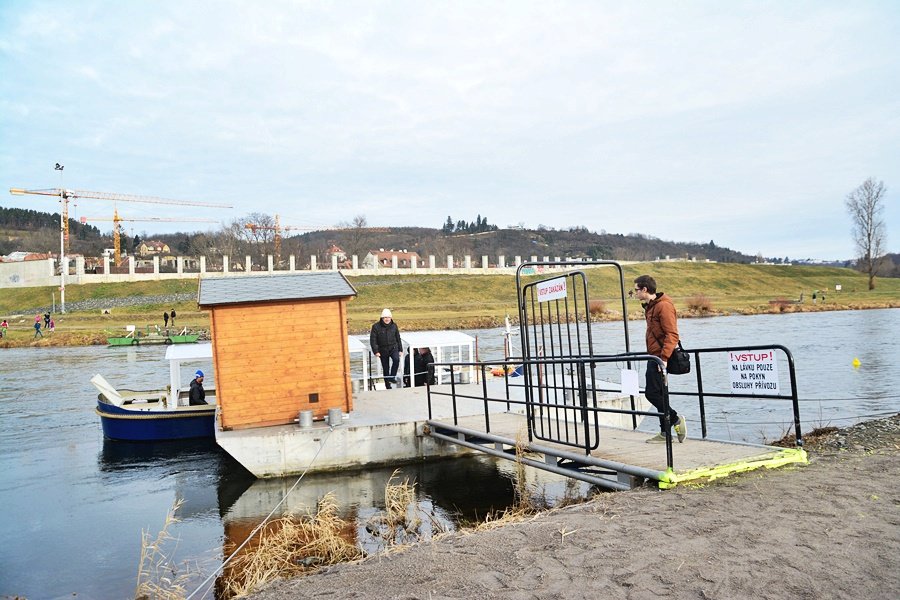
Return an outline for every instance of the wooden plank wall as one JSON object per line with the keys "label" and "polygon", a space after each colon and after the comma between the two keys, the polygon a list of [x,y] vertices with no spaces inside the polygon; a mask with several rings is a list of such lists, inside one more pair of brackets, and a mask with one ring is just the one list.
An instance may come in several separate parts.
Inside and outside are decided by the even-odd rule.
{"label": "wooden plank wall", "polygon": [[[346,317],[346,298],[287,302],[245,304],[211,307],[211,320],[217,401],[220,407],[220,425],[224,430],[293,423],[300,410],[312,409],[316,418],[326,416],[329,408],[339,408],[348,413],[352,408]],[[310,403],[310,394],[318,393],[318,402]]]}

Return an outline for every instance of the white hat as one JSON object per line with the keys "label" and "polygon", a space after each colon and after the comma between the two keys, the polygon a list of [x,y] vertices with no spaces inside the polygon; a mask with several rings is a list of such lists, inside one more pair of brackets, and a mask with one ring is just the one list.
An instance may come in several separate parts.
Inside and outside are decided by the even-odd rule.
{"label": "white hat", "polygon": [[382,311],[381,316],[381,318],[392,318],[392,314],[390,310],[391,309],[386,308]]}

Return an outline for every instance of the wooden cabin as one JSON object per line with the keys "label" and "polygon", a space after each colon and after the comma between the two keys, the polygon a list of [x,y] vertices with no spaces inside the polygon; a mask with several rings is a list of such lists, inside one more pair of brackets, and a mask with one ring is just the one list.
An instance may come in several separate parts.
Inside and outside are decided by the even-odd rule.
{"label": "wooden cabin", "polygon": [[220,427],[225,430],[294,423],[301,410],[312,409],[315,419],[326,416],[330,408],[340,408],[344,413],[352,410],[346,303],[357,292],[339,272],[322,272],[201,279],[198,303],[201,309],[210,311],[213,356]]}

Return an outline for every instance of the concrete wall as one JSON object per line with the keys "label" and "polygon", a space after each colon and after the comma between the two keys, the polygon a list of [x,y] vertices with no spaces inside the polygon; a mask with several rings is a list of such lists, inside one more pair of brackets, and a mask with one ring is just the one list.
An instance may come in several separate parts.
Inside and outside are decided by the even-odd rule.
{"label": "concrete wall", "polygon": [[[202,259],[179,257],[176,264],[182,267],[171,273],[160,273],[156,262],[151,272],[137,272],[132,261],[128,261],[129,272],[119,274],[85,273],[83,257],[71,257],[66,285],[173,279],[194,279],[206,275],[229,277],[239,277],[247,273],[274,272],[296,272],[295,264],[310,264],[312,270],[322,270],[323,265],[319,265],[313,256],[307,261],[290,255],[288,268],[276,269],[268,257],[262,269],[251,271],[253,263],[251,257],[246,256],[242,265],[240,257],[225,257],[232,267],[225,270],[208,270],[206,261]],[[515,264],[508,264],[506,257],[499,257],[493,262],[486,256],[481,256],[480,265],[476,267],[469,256],[460,258],[449,255],[437,261],[434,256],[422,257],[426,265],[413,268],[396,266],[377,268],[361,268],[339,269],[346,277],[419,274],[450,274],[459,273],[492,275],[503,274],[514,274],[521,263],[520,257],[515,257]],[[60,286],[60,276],[56,272],[54,259],[35,261],[0,263],[0,288]],[[198,265],[198,271],[186,271],[183,266],[188,263]],[[554,267],[536,267],[535,272],[553,271]],[[336,266],[334,260],[327,264],[327,270],[334,270]],[[358,265],[363,262],[353,255],[351,264]],[[235,265],[243,266],[243,270],[234,270]],[[534,262],[538,257],[531,257]],[[446,266],[438,267],[443,262]]]}

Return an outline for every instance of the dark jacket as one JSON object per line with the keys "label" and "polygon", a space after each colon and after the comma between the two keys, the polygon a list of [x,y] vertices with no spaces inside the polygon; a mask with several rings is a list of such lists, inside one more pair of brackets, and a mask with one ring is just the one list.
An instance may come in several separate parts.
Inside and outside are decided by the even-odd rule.
{"label": "dark jacket", "polygon": [[201,383],[199,383],[196,378],[191,381],[189,396],[189,405],[206,405],[205,396],[205,391]]}
{"label": "dark jacket", "polygon": [[395,349],[402,350],[402,344],[398,327],[394,321],[386,325],[383,320],[379,319],[379,321],[373,324],[370,334],[370,345],[373,353],[389,352]]}
{"label": "dark jacket", "polygon": [[421,386],[425,385],[426,381],[432,386],[435,382],[434,372],[431,366],[434,362],[434,358],[430,350],[422,354],[415,352],[414,360],[415,386]]}
{"label": "dark jacket", "polygon": [[648,353],[658,357],[664,361],[668,360],[678,343],[679,339],[676,311],[671,299],[663,293],[657,293],[656,298],[643,305],[647,327],[646,332],[646,344]]}

